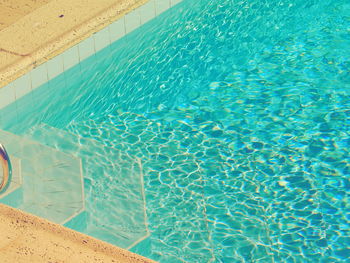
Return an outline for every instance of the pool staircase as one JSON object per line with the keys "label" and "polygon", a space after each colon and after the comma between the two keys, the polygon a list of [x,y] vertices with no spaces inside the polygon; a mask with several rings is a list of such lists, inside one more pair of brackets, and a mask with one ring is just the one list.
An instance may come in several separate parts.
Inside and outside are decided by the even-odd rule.
{"label": "pool staircase", "polygon": [[[274,262],[271,244],[271,231],[268,223],[273,223],[270,217],[269,204],[257,195],[252,194],[251,190],[261,186],[261,182],[252,174],[246,175],[249,179],[234,173],[226,178],[220,178],[217,169],[224,169],[220,164],[224,163],[226,159],[220,159],[216,162],[202,162],[195,155],[195,151],[188,150],[195,144],[162,153],[167,156],[173,157],[177,155],[187,158],[179,162],[179,167],[169,165],[168,170],[158,162],[157,155],[151,152],[151,148],[160,148],[156,141],[153,146],[154,134],[143,140],[144,144],[142,148],[149,149],[150,158],[143,157],[145,167],[149,170],[154,170],[148,176],[146,182],[153,186],[147,188],[149,196],[154,194],[155,198],[148,198],[148,208],[155,213],[164,212],[156,218],[151,214],[152,237],[151,242],[154,251],[160,251],[172,242],[165,242],[169,228],[175,226],[182,231],[177,231],[179,240],[187,238],[179,236],[183,233],[190,233],[201,237],[197,239],[198,247],[209,249],[204,252],[196,254],[188,251],[184,258],[188,256],[192,258],[201,255],[197,262],[211,262],[215,256],[214,251],[229,255],[232,251],[232,246],[235,245],[242,253],[249,254],[254,244],[260,244],[255,247],[265,258],[266,262]],[[144,134],[138,137],[146,136],[146,130],[153,130],[150,126],[154,125],[157,134],[161,134],[162,130],[157,130],[158,125],[154,121],[143,116],[138,117],[134,115],[122,119],[114,116],[106,116],[95,120],[89,119],[71,124],[68,128],[74,132],[78,132],[83,136],[93,139],[106,146],[112,145],[138,156],[137,149],[139,142],[129,137],[130,134]],[[188,166],[186,171],[172,176],[170,170],[183,169],[181,165]],[[214,233],[229,232],[225,243]],[[139,123],[132,123],[136,118],[141,118],[140,122],[145,122],[142,128],[138,128]],[[177,127],[167,126],[162,129],[175,133]],[[174,222],[163,222],[169,217],[174,218]],[[185,252],[177,251],[174,246],[174,254],[180,254]],[[221,144],[216,146],[220,149],[228,146]],[[137,128],[141,132],[133,132],[131,128]],[[165,149],[166,141],[160,143]],[[108,135],[99,133],[108,131]],[[219,157],[225,158],[224,152]],[[228,184],[224,184],[225,181],[232,181]],[[170,184],[173,188],[165,188]],[[165,170],[170,173],[158,172]],[[197,170],[191,169],[197,165]],[[126,143],[129,138],[132,142]],[[230,200],[226,203],[222,200]],[[234,225],[232,229],[227,228]],[[192,225],[189,228],[189,221]],[[226,171],[221,173],[226,175]]]}
{"label": "pool staircase", "polygon": [[13,175],[9,188],[5,192],[0,195],[0,201],[5,204],[15,207],[57,223],[63,224],[68,222],[84,210],[84,196],[82,184],[81,163],[80,158],[75,157],[46,146],[32,140],[21,137],[5,131],[0,130],[0,140],[5,144],[12,163]]}
{"label": "pool staircase", "polygon": [[[170,246],[171,242],[178,240],[185,240],[189,243],[193,236],[197,236],[196,245],[199,250],[183,250],[179,247],[173,246],[173,253],[184,258],[196,259],[195,262],[211,262],[214,258],[206,212],[206,206],[203,194],[203,181],[199,178],[202,173],[196,163],[193,155],[184,148],[168,147],[166,141],[158,141],[159,137],[162,131],[158,123],[142,115],[127,112],[118,116],[108,115],[93,119],[80,120],[69,125],[68,129],[74,133],[78,133],[83,137],[92,139],[105,147],[112,146],[134,155],[142,158],[145,174],[145,183],[147,187],[147,208],[149,213],[152,235],[146,242],[142,242],[140,252],[151,247],[153,253],[159,255]],[[187,172],[178,173],[179,169],[183,168],[183,164]],[[175,166],[172,166],[172,157],[174,157]],[[167,161],[161,158],[165,158],[171,158]],[[132,251],[138,252],[138,247]],[[159,154],[160,150],[165,155]],[[175,161],[177,155],[179,160]]]}
{"label": "pool staircase", "polygon": [[85,138],[63,130],[55,128],[47,124],[43,123],[32,128],[29,133],[30,138],[59,152],[65,153],[73,158],[80,159],[82,163],[81,172],[84,176],[85,195],[86,205],[83,213],[65,224],[67,226],[84,233],[119,246],[125,248],[130,248],[137,244],[149,236],[145,207],[145,199],[143,187],[143,183],[142,164],[140,159],[128,155],[117,149],[102,144],[93,139]]}

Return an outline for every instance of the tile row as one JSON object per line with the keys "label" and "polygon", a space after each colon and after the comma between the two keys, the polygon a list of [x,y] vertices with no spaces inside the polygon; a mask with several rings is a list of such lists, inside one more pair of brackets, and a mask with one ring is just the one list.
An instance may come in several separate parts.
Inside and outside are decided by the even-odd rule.
{"label": "tile row", "polygon": [[4,108],[18,99],[67,70],[72,67],[121,38],[175,5],[183,0],[149,0],[147,3],[132,11],[95,34],[67,50],[63,53],[55,57],[43,64],[37,67],[30,72],[17,79],[8,85],[0,89],[0,109]]}

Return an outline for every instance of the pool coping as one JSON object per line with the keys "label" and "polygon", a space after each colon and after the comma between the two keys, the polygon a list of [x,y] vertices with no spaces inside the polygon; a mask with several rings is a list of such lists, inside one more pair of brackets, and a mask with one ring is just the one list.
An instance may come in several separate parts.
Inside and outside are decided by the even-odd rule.
{"label": "pool coping", "polygon": [[[76,26],[72,28],[63,34],[54,33],[51,40],[42,44],[40,39],[37,44],[20,44],[25,42],[26,35],[32,39],[36,39],[48,32],[52,32],[55,27],[62,26],[59,21],[59,14],[65,13],[65,16],[69,16],[65,11],[59,8],[59,3],[67,4],[71,0],[52,0],[52,1],[19,20],[18,22],[1,31],[0,35],[0,110],[52,79],[113,43],[182,1],[183,0],[99,0],[109,7],[97,14],[92,10],[95,16],[88,21],[75,21]],[[81,5],[77,4],[74,8],[69,5],[65,9],[73,19],[78,19]],[[53,18],[48,22],[42,18],[51,9],[57,10]],[[94,0],[75,0],[79,3],[91,4],[97,2]],[[33,32],[29,30],[36,24],[38,31]],[[11,41],[12,36],[17,41]],[[1,50],[7,50],[12,52],[5,52]]]}
{"label": "pool coping", "polygon": [[2,87],[19,77],[85,39],[134,9],[146,3],[149,0],[101,0],[97,1],[91,0],[77,0],[73,1],[67,0],[53,0],[21,18],[15,23],[7,27],[0,31],[0,87]]}
{"label": "pool coping", "polygon": [[0,227],[2,235],[0,243],[1,262],[16,262],[20,263],[31,262],[109,262],[140,262],[151,263],[155,261],[136,254],[126,250],[88,236],[41,218],[26,213],[8,206],[0,204]]}
{"label": "pool coping", "polygon": [[[126,35],[180,2],[183,0],[100,0],[96,6],[96,0],[76,0],[72,2],[68,0],[52,0],[52,1],[28,14],[15,23],[0,31],[0,109],[11,103],[85,59]],[[64,68],[58,70],[58,59]],[[86,12],[90,14],[83,17],[79,14]]]}

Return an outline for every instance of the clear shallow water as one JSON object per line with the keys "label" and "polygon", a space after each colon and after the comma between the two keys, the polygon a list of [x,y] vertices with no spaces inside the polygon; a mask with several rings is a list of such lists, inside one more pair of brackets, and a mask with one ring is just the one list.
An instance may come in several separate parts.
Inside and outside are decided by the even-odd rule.
{"label": "clear shallow water", "polygon": [[[4,128],[20,134],[27,134],[37,125],[43,122],[81,137],[87,138],[141,160],[145,183],[146,207],[150,232],[149,250],[137,251],[160,262],[345,262],[350,256],[349,244],[350,104],[350,5],[345,1],[296,1],[217,1],[185,2],[51,82],[32,94],[43,98],[41,103],[30,108],[28,98],[22,99],[23,111],[41,112],[35,116],[18,114],[19,126],[7,121]],[[92,202],[90,209],[103,215],[112,214],[113,209],[109,204],[107,212],[101,203],[112,204],[113,194],[102,188],[109,181],[96,174],[84,180],[86,189],[96,186],[97,192],[88,192],[86,199],[99,200],[96,205]],[[57,98],[49,98],[45,93],[56,88]],[[114,221],[107,215],[104,223]]]}

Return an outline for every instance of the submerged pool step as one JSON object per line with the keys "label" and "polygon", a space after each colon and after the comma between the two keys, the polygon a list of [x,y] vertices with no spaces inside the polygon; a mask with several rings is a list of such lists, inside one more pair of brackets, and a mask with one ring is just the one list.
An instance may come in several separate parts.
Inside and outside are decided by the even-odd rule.
{"label": "submerged pool step", "polygon": [[[175,123],[168,123],[150,119],[133,113],[125,113],[117,116],[106,116],[95,119],[87,119],[72,123],[68,128],[73,132],[95,140],[102,144],[117,147],[140,157],[144,162],[146,177],[147,208],[150,212],[150,226],[152,230],[151,243],[158,251],[166,250],[173,242],[167,236],[176,236],[177,240],[185,240],[190,243],[190,238],[185,235],[189,232],[197,236],[196,246],[201,248],[184,254],[174,246],[173,250],[174,254],[192,258],[199,257],[196,262],[208,262],[220,254],[212,251],[219,248],[221,252],[230,255],[235,240],[241,240],[243,235],[247,237],[247,241],[237,245],[237,249],[249,254],[250,241],[259,243],[259,253],[266,254],[265,258],[266,262],[273,262],[270,246],[269,212],[267,208],[268,204],[262,199],[244,190],[260,186],[260,182],[253,176],[247,181],[243,181],[245,177],[237,179],[238,175],[225,173],[232,170],[220,165],[225,162],[227,145],[223,143],[219,144],[212,144],[218,151],[215,162],[202,161],[201,155],[196,156],[197,151],[190,151],[201,146],[202,140],[197,138],[203,137],[203,141],[209,141],[204,133],[196,134],[187,126]],[[227,242],[222,243],[222,237],[216,233],[228,233]],[[194,141],[185,140],[186,136]],[[226,204],[223,200],[230,200]],[[230,181],[229,185],[223,183]],[[216,172],[221,169],[221,174]]]}
{"label": "submerged pool step", "polygon": [[[150,243],[153,251],[164,251],[172,246],[173,253],[179,257],[195,259],[196,262],[209,262],[214,258],[211,233],[207,221],[205,197],[203,195],[203,174],[197,164],[197,160],[194,155],[181,145],[180,140],[170,139],[179,134],[173,128],[141,115],[126,112],[115,116],[104,116],[100,118],[80,120],[72,123],[68,128],[72,132],[97,141],[101,144],[115,147],[140,158],[144,167],[147,202],[147,208],[152,235],[145,243]],[[197,247],[192,250],[184,250],[174,244],[179,240],[185,240],[190,246]],[[144,247],[135,247],[135,251]]]}
{"label": "submerged pool step", "polygon": [[84,198],[81,173],[81,159],[56,150],[29,139],[18,136],[9,132],[0,130],[0,140],[5,144],[10,155],[16,161],[14,164],[16,175],[10,185],[9,190],[0,196],[0,202],[7,204],[33,214],[47,219],[57,223],[63,224],[81,212],[84,208]]}
{"label": "submerged pool step", "polygon": [[85,201],[86,199],[85,212],[78,218],[76,218],[67,224],[69,227],[124,248],[129,248],[145,238],[149,235],[147,225],[145,213],[145,200],[143,188],[143,180],[142,165],[139,159],[128,155],[115,148],[108,147],[93,140],[61,130],[45,124],[33,127],[30,133],[30,137],[35,140],[61,151],[81,159],[85,190]]}

